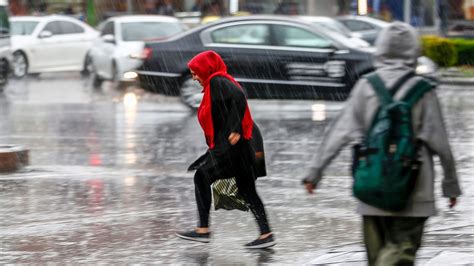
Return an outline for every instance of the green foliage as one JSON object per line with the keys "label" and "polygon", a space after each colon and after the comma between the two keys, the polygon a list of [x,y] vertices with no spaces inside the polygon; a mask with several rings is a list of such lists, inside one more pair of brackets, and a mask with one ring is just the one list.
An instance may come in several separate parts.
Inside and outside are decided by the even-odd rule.
{"label": "green foliage", "polygon": [[458,61],[458,53],[456,47],[452,41],[445,38],[434,36],[424,36],[422,39],[422,44],[423,54],[431,59],[441,67],[448,67],[456,65]]}
{"label": "green foliage", "polygon": [[467,65],[474,66],[474,40],[456,39],[452,39],[451,41],[454,45],[458,55],[457,54],[458,60],[457,65]]}
{"label": "green foliage", "polygon": [[458,39],[448,39],[433,35],[427,35],[422,37],[422,45],[423,55],[424,55],[430,58],[440,66],[443,67],[447,67],[457,65],[461,65],[474,66],[474,40]]}

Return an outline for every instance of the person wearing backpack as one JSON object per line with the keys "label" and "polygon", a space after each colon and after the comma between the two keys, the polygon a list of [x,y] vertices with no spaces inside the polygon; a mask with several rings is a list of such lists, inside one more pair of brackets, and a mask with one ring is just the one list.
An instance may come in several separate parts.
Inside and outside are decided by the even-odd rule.
{"label": "person wearing backpack", "polygon": [[433,155],[439,156],[444,175],[442,182],[443,196],[448,198],[448,204],[451,209],[456,205],[457,198],[461,193],[454,160],[448,140],[439,101],[434,89],[434,83],[414,74],[420,49],[419,38],[414,28],[402,22],[395,22],[382,31],[376,42],[375,65],[376,71],[361,78],[353,88],[344,108],[325,136],[308,172],[302,181],[308,193],[312,193],[322,179],[323,171],[344,146],[352,142],[358,143],[354,147],[354,160],[352,168],[354,177],[353,194],[358,200],[358,213],[362,215],[363,227],[363,236],[369,265],[413,265],[417,251],[420,246],[426,219],[436,214],[434,194],[434,174]]}

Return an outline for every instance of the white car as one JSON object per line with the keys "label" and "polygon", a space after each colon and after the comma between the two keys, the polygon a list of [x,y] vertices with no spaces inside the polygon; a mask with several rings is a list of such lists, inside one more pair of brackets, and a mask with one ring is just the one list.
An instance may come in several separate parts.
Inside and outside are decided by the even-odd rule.
{"label": "white car", "polygon": [[[371,53],[375,53],[376,48],[372,45],[375,41],[375,37],[382,28],[390,25],[389,23],[373,18],[361,16],[353,16],[341,17],[340,21],[332,18],[320,16],[298,16],[298,18],[322,28],[327,31],[344,36],[353,45],[355,45],[364,50]],[[416,73],[434,79],[438,78],[436,73],[437,67],[433,61],[425,56],[419,56]],[[355,26],[368,24],[373,23],[373,28],[379,29],[378,31],[362,32],[353,31],[346,26],[351,25]],[[370,35],[364,35],[363,34],[364,32]],[[366,39],[367,36],[371,37]]]}
{"label": "white car", "polygon": [[74,18],[57,15],[39,17],[33,16],[10,17],[11,31],[11,44],[14,58],[13,67],[13,73],[15,77],[20,78],[28,74],[37,74],[45,72],[68,71],[86,71],[88,63],[87,54],[94,41],[100,35],[97,31],[88,25]]}
{"label": "white car", "polygon": [[390,23],[374,18],[366,16],[343,16],[335,18],[342,23],[354,34],[356,34],[361,38],[373,45],[377,37],[382,29],[389,26]]}
{"label": "white car", "polygon": [[0,92],[2,92],[7,83],[11,65],[12,60],[12,56],[10,44],[10,31],[9,18],[8,5],[8,1],[4,0],[0,0]]}
{"label": "white car", "polygon": [[371,45],[361,38],[357,33],[353,33],[348,29],[347,29],[345,25],[335,19],[329,17],[317,16],[299,16],[299,18],[316,26],[321,27],[328,31],[337,33],[349,38],[351,42],[352,42],[360,47],[368,47]]}
{"label": "white car", "polygon": [[99,38],[91,49],[89,53],[92,63],[91,73],[93,71],[94,86],[99,86],[103,80],[128,81],[134,81],[136,77],[135,72],[131,72],[142,65],[144,42],[168,38],[169,37],[185,31],[187,29],[186,25],[176,18],[167,16],[147,15],[131,15],[129,16],[114,17],[105,21],[99,26],[101,38]]}

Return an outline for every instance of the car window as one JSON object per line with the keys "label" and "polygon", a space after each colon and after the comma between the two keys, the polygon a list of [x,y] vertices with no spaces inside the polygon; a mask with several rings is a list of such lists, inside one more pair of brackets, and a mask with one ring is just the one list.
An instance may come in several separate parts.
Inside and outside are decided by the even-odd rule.
{"label": "car window", "polygon": [[104,25],[102,30],[101,32],[101,36],[108,35],[115,35],[114,27],[114,23],[115,22],[111,21],[109,22],[108,22]]}
{"label": "car window", "polygon": [[14,35],[31,35],[35,29],[38,24],[38,22],[34,21],[12,21],[11,24],[11,34]]}
{"label": "car window", "polygon": [[8,14],[6,7],[2,6],[0,8],[0,37],[7,36],[10,34],[10,26]]}
{"label": "car window", "polygon": [[374,28],[371,24],[364,22],[352,20],[348,20],[346,21],[342,21],[343,24],[352,31],[356,32],[361,31],[373,30]]}
{"label": "car window", "polygon": [[61,27],[63,34],[74,34],[83,33],[86,31],[82,27],[72,22],[66,21],[61,21]]}
{"label": "car window", "polygon": [[211,35],[212,41],[215,43],[244,44],[261,45],[270,45],[270,37],[269,26],[264,24],[257,24],[251,25],[247,24],[245,25],[236,25],[218,29],[212,32]]}
{"label": "car window", "polygon": [[43,31],[50,31],[53,35],[57,35],[62,34],[61,23],[62,22],[56,21],[52,21],[54,22],[50,22],[44,27]]}
{"label": "car window", "polygon": [[184,24],[177,23],[155,22],[130,22],[126,23],[122,23],[121,26],[122,39],[125,41],[139,41],[159,38],[163,38],[171,36],[181,32],[185,30]]}
{"label": "car window", "polygon": [[299,47],[316,48],[328,48],[332,46],[332,42],[331,41],[312,32],[305,30],[301,28],[297,27],[282,25],[275,25],[274,30],[276,45],[281,46]]}

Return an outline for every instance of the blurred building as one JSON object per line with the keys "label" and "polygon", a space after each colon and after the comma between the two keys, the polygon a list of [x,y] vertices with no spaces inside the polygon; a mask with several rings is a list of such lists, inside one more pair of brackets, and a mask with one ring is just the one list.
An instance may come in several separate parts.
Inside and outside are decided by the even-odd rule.
{"label": "blurred building", "polygon": [[465,20],[474,20],[474,0],[258,0],[240,0],[239,3],[240,8],[251,13],[294,15],[300,14],[305,15],[325,16],[352,15],[366,15],[388,21],[398,20],[406,22],[419,28],[434,29],[442,28],[457,22]]}
{"label": "blurred building", "polygon": [[419,27],[442,27],[452,20],[474,20],[474,0],[9,0],[11,12],[15,15],[36,14],[49,14],[54,13],[75,14],[88,13],[87,18],[94,16],[95,23],[111,16],[126,14],[155,14],[176,15],[183,12],[200,12],[204,15],[222,16],[232,14],[262,14],[303,15],[333,16],[349,14],[367,15],[389,21],[396,20],[404,21]]}
{"label": "blurred building", "polygon": [[474,0],[465,0],[464,4],[463,9],[465,16],[466,19],[470,20],[474,20]]}
{"label": "blurred building", "polygon": [[388,21],[397,20],[404,21],[416,26],[420,26],[420,27],[437,25],[435,24],[443,19],[453,20],[472,19],[467,15],[474,7],[474,0],[350,0],[345,13],[367,15],[380,18]]}
{"label": "blurred building", "polygon": [[13,15],[28,15],[32,14],[41,15],[57,13],[62,14],[77,14],[82,12],[84,7],[85,1],[83,0],[9,0],[10,10]]}

